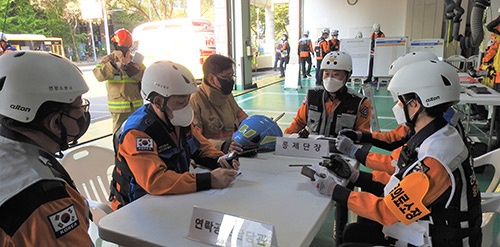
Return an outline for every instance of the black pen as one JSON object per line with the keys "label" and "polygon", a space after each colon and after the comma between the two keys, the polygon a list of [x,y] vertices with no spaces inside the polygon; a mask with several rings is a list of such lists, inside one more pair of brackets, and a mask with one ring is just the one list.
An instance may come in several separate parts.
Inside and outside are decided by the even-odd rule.
{"label": "black pen", "polygon": [[289,164],[289,167],[296,167],[309,166],[313,166],[310,164]]}

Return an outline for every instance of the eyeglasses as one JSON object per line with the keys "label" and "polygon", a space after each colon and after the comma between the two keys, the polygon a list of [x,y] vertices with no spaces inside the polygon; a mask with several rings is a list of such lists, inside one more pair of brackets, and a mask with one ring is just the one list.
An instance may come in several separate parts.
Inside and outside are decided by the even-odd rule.
{"label": "eyeglasses", "polygon": [[233,79],[231,80],[236,81],[236,75],[234,74],[228,77],[221,77],[217,75],[216,76],[217,78],[222,80],[227,81]]}
{"label": "eyeglasses", "polygon": [[88,99],[82,98],[82,104],[79,106],[75,106],[69,105],[64,107],[63,109],[65,110],[82,109],[83,109],[84,112],[89,112],[90,105],[90,101]]}

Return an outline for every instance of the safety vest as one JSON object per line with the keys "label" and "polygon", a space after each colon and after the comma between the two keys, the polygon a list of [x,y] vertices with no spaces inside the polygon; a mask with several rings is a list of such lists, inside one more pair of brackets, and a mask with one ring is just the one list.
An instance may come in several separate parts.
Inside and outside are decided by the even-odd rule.
{"label": "safety vest", "polygon": [[[186,127],[180,127],[179,135],[180,139],[178,145],[171,137],[171,133],[175,132],[175,127],[170,124],[167,124],[157,117],[150,103],[141,107],[128,118],[115,144],[115,153],[118,149],[118,145],[122,145],[124,137],[130,130],[138,130],[143,132],[150,136],[156,144],[158,148],[158,155],[169,169],[179,173],[183,173],[189,171],[190,159],[193,154],[198,151],[200,144],[198,140],[192,135],[190,126]],[[121,203],[121,207],[141,197],[147,193],[135,180],[133,173],[129,169],[127,162],[121,155],[120,159],[116,158],[115,163],[116,167],[122,172],[120,174],[115,168],[112,175],[110,201],[115,197]]]}
{"label": "safety vest", "polygon": [[371,53],[374,53],[375,41],[377,38],[381,38],[385,37],[385,34],[381,31],[379,31],[379,33],[372,32],[371,36],[370,34],[371,42]]}
{"label": "safety vest", "polygon": [[340,49],[340,41],[339,39],[335,39],[335,40],[330,39],[329,42],[330,52],[333,51],[339,51]]}
{"label": "safety vest", "polygon": [[289,44],[287,40],[282,41],[283,43],[283,45],[281,49],[281,57],[284,58],[288,57],[290,52],[290,48]]}
{"label": "safety vest", "polygon": [[324,42],[328,42],[322,37],[320,37],[315,44],[314,49],[315,55],[317,60],[322,60],[325,54],[326,55],[329,52],[327,51],[325,52],[322,47],[322,43]]}
{"label": "safety vest", "polygon": [[299,40],[299,56],[302,57],[308,57],[310,56],[310,52],[312,52],[310,49],[311,39],[307,37],[304,37]]}
{"label": "safety vest", "polygon": [[[400,222],[389,226],[384,226],[384,233],[398,246],[404,246],[409,243],[415,246],[443,246],[444,241],[461,239],[468,241],[470,246],[476,246],[481,237],[481,217],[480,193],[475,175],[472,166],[472,162],[466,146],[457,130],[441,118],[434,120],[411,138],[402,149],[397,164],[397,169],[384,189],[384,195],[388,195],[395,187],[409,175],[415,172],[426,172],[428,168],[421,162],[427,157],[432,157],[444,165],[452,182],[450,188],[431,204],[426,207],[432,210],[429,215],[408,225],[404,225]],[[414,216],[406,215],[407,220]],[[412,236],[407,238],[404,236]]]}
{"label": "safety vest", "polygon": [[324,117],[327,116],[324,104],[328,99],[330,93],[323,89],[309,89],[307,96],[308,107],[307,120],[307,124],[311,129],[313,134],[318,134],[328,136],[336,136],[339,131],[343,129],[354,129],[358,112],[363,102],[366,98],[353,90],[344,86],[344,87],[339,90],[336,95],[340,102],[329,116],[328,119]]}

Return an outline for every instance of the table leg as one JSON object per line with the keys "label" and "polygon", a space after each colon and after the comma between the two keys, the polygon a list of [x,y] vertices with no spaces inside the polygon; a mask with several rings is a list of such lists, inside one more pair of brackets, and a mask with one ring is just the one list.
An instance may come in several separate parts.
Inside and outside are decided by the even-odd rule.
{"label": "table leg", "polygon": [[[493,109],[492,115],[491,116],[489,132],[488,141],[488,152],[492,149],[491,145],[491,141],[493,137],[493,132],[496,120],[495,118],[497,107],[498,106],[494,106]],[[497,142],[499,141],[498,139]]]}

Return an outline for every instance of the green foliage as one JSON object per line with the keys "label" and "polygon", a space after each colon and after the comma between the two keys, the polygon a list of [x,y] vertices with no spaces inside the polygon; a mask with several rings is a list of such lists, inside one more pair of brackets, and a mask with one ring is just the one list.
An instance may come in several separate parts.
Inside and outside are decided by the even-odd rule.
{"label": "green foliage", "polygon": [[286,3],[284,4],[275,4],[274,7],[275,33],[275,37],[280,37],[284,33],[289,33],[286,27],[289,23],[288,10],[288,4]]}

